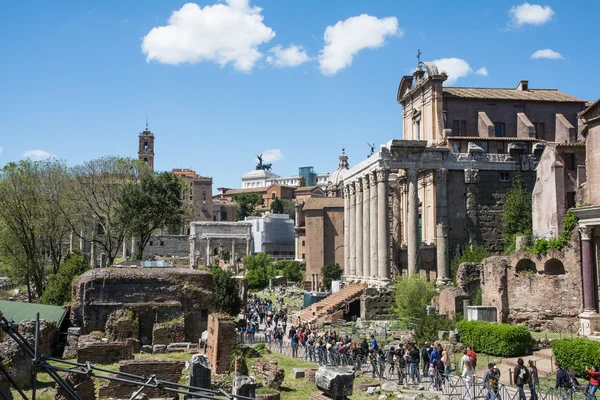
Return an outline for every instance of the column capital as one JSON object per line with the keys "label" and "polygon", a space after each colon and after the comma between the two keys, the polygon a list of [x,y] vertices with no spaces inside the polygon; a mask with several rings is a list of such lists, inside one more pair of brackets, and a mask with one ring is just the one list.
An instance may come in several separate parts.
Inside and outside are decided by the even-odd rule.
{"label": "column capital", "polygon": [[350,191],[350,195],[353,196],[356,194],[356,188],[354,182],[351,182],[349,185]]}
{"label": "column capital", "polygon": [[436,183],[441,182],[445,183],[448,175],[448,170],[445,168],[440,168],[435,170],[435,181]]}
{"label": "column capital", "polygon": [[364,189],[367,189],[367,185],[368,187],[370,183],[370,174],[366,173],[362,178],[363,183],[364,187]]}
{"label": "column capital", "polygon": [[581,240],[583,240],[587,241],[591,240],[592,232],[592,228],[586,225],[579,225],[578,228],[580,232],[581,236]]}
{"label": "column capital", "polygon": [[370,176],[370,184],[371,186],[375,186],[377,183],[377,173],[376,171],[372,171],[367,174]]}
{"label": "column capital", "polygon": [[415,168],[407,168],[409,169],[405,169],[407,178],[409,181],[413,181],[418,179],[418,175],[419,169]]}
{"label": "column capital", "polygon": [[350,196],[350,186],[351,185],[348,184],[344,185],[343,196],[345,198],[349,198]]}
{"label": "column capital", "polygon": [[357,193],[361,193],[363,189],[363,183],[361,178],[360,178],[355,181],[355,189]]}
{"label": "column capital", "polygon": [[381,182],[387,182],[387,181],[389,175],[389,171],[386,169],[380,169],[376,171],[378,183]]}

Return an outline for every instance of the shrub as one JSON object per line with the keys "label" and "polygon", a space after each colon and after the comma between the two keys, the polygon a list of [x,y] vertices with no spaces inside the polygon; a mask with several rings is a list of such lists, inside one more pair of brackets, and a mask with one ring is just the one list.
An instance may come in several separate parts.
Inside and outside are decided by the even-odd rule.
{"label": "shrub", "polygon": [[433,283],[425,281],[415,274],[408,276],[398,276],[394,286],[394,311],[398,317],[402,319],[407,318],[421,318],[425,316],[426,312],[426,306],[429,305],[436,292]]}
{"label": "shrub", "polygon": [[89,261],[85,259],[78,249],[69,254],[65,260],[64,264],[60,266],[57,274],[50,275],[45,289],[40,299],[41,304],[45,304],[61,306],[71,301],[72,289],[72,283],[74,279],[86,271],[91,268]]}
{"label": "shrub", "polygon": [[514,239],[517,234],[529,234],[532,230],[532,204],[531,193],[527,186],[521,177],[519,173],[514,176],[511,188],[508,189],[504,197],[504,202],[502,214],[502,231],[504,239],[505,247],[514,249]]}
{"label": "shrub", "polygon": [[523,326],[493,323],[481,321],[470,321],[462,320],[455,325],[459,333],[461,342],[472,347],[475,351],[497,356],[515,356],[522,355],[531,345],[532,338],[529,329]]}
{"label": "shrub", "polygon": [[568,369],[573,369],[577,376],[585,376],[585,367],[597,364],[600,357],[600,342],[588,339],[580,338],[575,338],[571,339],[563,339],[552,341],[552,348],[556,361],[560,362],[562,366]]}
{"label": "shrub", "polygon": [[547,240],[549,239],[540,239],[536,240],[534,245],[531,251],[535,254],[540,254],[545,255],[551,249],[555,249],[560,250],[568,245],[571,237],[571,233],[573,229],[577,226],[578,221],[578,217],[569,210],[565,216],[563,223],[563,230],[560,234],[558,238]]}
{"label": "shrub", "polygon": [[331,290],[331,282],[334,280],[340,280],[342,276],[343,272],[342,268],[337,264],[329,264],[322,266],[321,271],[323,276],[323,280],[322,284],[327,291]]}
{"label": "shrub", "polygon": [[427,341],[432,342],[438,340],[438,331],[449,331],[454,329],[455,325],[452,319],[445,315],[440,315],[436,313],[431,313],[420,318],[416,326],[414,336],[417,343],[421,344]]}
{"label": "shrub", "polygon": [[212,269],[213,279],[214,295],[217,311],[219,311],[227,314],[233,316],[237,315],[240,311],[242,304],[239,294],[238,283],[230,272],[222,270],[219,266],[214,266]]}

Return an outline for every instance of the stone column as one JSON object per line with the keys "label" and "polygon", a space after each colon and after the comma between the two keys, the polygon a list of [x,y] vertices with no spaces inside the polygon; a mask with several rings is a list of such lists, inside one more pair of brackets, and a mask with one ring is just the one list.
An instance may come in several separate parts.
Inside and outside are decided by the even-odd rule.
{"label": "stone column", "polygon": [[131,253],[133,259],[135,257],[136,247],[136,239],[137,238],[133,237],[131,239]]}
{"label": "stone column", "polygon": [[[195,246],[195,238],[190,237],[189,239],[190,245],[190,267],[192,267],[193,268],[195,264],[195,251],[196,253]],[[133,240],[132,238],[132,242],[133,244]]]}
{"label": "stone column", "polygon": [[252,253],[251,250],[251,237],[246,237],[246,254],[249,255]]}
{"label": "stone column", "polygon": [[235,250],[236,238],[232,239],[232,245],[231,256],[230,261],[231,265],[235,265],[236,263]]}
{"label": "stone column", "polygon": [[84,232],[82,229],[80,232],[79,248],[82,254],[84,253]]}
{"label": "stone column", "polygon": [[356,195],[354,182],[349,184],[350,192],[350,207],[349,214],[350,222],[349,226],[350,240],[350,249],[349,270],[349,274],[352,279],[356,277],[356,221],[355,219]]}
{"label": "stone column", "polygon": [[355,263],[356,267],[356,277],[359,279],[363,279],[364,275],[363,252],[363,201],[362,182],[362,178],[359,177],[355,184],[356,197],[355,214],[355,219],[356,225],[355,229],[356,235],[356,241],[355,245],[356,249],[356,259]]}
{"label": "stone column", "polygon": [[435,175],[436,205],[436,239],[437,261],[437,276],[436,285],[446,285],[449,281],[448,245],[448,210],[447,187],[447,179],[448,171],[444,168],[436,170]]}
{"label": "stone column", "polygon": [[389,258],[390,246],[389,217],[388,175],[388,170],[382,169],[377,171],[377,193],[378,215],[378,272],[378,280],[385,282],[385,281],[389,280],[390,274],[390,256]]}
{"label": "stone column", "polygon": [[206,252],[205,265],[207,268],[210,264],[210,239],[208,236],[206,239]]}
{"label": "stone column", "polygon": [[74,235],[72,230],[69,235],[69,252],[72,253],[73,253],[74,243]]}
{"label": "stone column", "polygon": [[370,179],[370,216],[369,220],[370,224],[370,233],[369,237],[370,241],[369,247],[370,263],[369,261],[370,269],[370,279],[376,279],[378,275],[378,220],[377,215],[378,207],[377,184],[377,176],[376,172],[369,173]]}
{"label": "stone column", "polygon": [[122,251],[122,258],[124,261],[127,255],[126,253],[127,251],[126,244],[126,240],[124,238],[123,242]]}
{"label": "stone column", "polygon": [[363,220],[361,229],[363,233],[363,245],[362,254],[363,256],[362,261],[363,267],[362,271],[363,280],[367,280],[371,277],[370,262],[371,258],[370,253],[370,205],[371,201],[370,194],[370,190],[369,173],[362,178],[363,180]]}
{"label": "stone column", "polygon": [[407,237],[407,247],[408,269],[408,274],[411,275],[416,274],[419,268],[419,253],[420,249],[418,225],[418,168],[406,169],[407,176],[408,196]]}
{"label": "stone column", "polygon": [[597,311],[597,303],[595,293],[594,266],[593,265],[593,250],[591,240],[591,228],[584,226],[579,227],[581,238],[582,272],[583,284],[583,299],[584,311]]}
{"label": "stone column", "polygon": [[350,192],[349,185],[344,185],[344,194],[343,192],[344,200],[344,255],[345,259],[344,272],[344,278],[348,278],[350,275]]}

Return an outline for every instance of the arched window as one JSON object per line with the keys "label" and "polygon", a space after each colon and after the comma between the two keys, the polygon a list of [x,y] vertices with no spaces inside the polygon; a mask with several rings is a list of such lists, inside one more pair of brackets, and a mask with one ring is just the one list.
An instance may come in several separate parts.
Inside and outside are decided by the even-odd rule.
{"label": "arched window", "polygon": [[273,201],[274,200],[276,199],[276,194],[277,193],[273,192],[271,197]]}
{"label": "arched window", "polygon": [[148,165],[148,159],[146,158],[143,159],[144,163],[144,164]]}
{"label": "arched window", "polygon": [[563,263],[559,260],[554,258],[547,261],[544,266],[544,273],[548,275],[561,275],[566,273],[565,270]]}
{"label": "arched window", "polygon": [[148,142],[144,142],[143,150],[146,151],[148,151],[149,147],[149,146]]}
{"label": "arched window", "polygon": [[537,271],[535,263],[532,260],[528,259],[521,259],[517,264],[515,269],[517,273],[536,273]]}

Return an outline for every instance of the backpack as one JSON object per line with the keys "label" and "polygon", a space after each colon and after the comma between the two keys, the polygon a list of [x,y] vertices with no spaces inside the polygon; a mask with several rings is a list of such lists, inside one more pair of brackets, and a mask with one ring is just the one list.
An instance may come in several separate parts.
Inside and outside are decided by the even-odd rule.
{"label": "backpack", "polygon": [[495,371],[493,371],[489,373],[489,381],[488,381],[491,388],[495,390],[498,388],[498,377]]}
{"label": "backpack", "polygon": [[520,367],[519,373],[518,374],[518,378],[520,378],[522,383],[526,383],[527,382],[529,377],[529,373],[528,369],[524,367]]}

